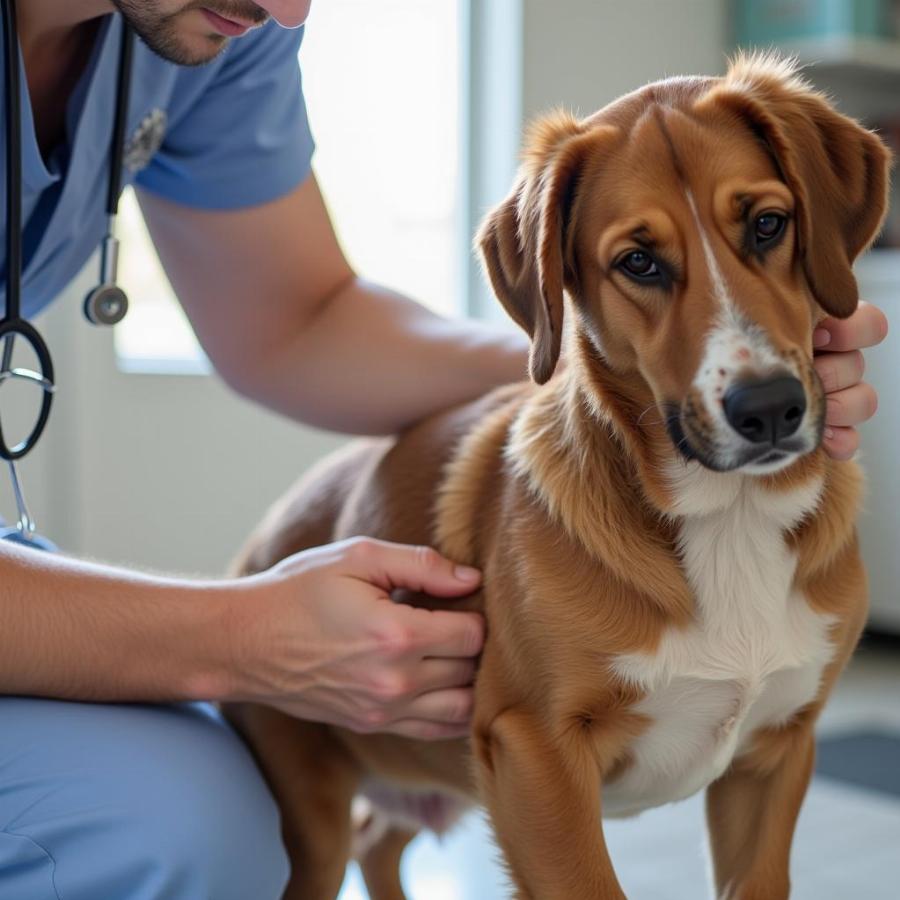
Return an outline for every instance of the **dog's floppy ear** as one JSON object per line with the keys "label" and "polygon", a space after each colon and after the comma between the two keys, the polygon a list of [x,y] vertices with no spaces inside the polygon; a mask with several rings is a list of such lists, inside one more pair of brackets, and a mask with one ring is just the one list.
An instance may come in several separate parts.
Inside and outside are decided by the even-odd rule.
{"label": "dog's floppy ear", "polygon": [[567,226],[579,173],[586,153],[597,137],[598,126],[589,129],[569,114],[558,112],[537,122],[526,141],[524,160],[517,183],[510,196],[487,216],[476,238],[494,292],[510,315],[531,337],[530,375],[538,383],[543,384],[552,376],[559,358],[563,320],[563,289],[572,285],[575,276],[567,256]]}
{"label": "dog's floppy ear", "polygon": [[852,314],[858,303],[858,289],[851,267],[855,259],[876,237],[886,212],[890,153],[880,139],[855,121],[837,112],[826,99],[797,75],[793,63],[770,56],[738,56],[722,83],[700,102],[724,103],[739,114],[767,144],[784,179],[795,195],[798,244],[808,283],[817,302],[827,312],[842,319]]}

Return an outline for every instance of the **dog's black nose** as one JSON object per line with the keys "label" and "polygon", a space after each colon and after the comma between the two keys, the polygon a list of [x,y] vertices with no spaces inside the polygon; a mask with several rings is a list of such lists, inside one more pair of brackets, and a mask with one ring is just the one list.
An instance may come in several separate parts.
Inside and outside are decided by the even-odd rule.
{"label": "dog's black nose", "polygon": [[738,383],[731,387],[724,396],[723,403],[725,415],[729,423],[741,436],[754,443],[770,443],[774,446],[779,440],[795,433],[800,426],[806,407],[806,397],[802,383],[794,377],[783,376],[762,381]]}

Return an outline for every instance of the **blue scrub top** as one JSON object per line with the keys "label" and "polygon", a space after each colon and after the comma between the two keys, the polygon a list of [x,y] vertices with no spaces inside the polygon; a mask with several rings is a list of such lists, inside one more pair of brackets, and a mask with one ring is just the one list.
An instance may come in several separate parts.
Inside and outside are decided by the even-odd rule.
{"label": "blue scrub top", "polygon": [[[297,56],[303,29],[285,30],[273,21],[230,43],[214,61],[198,68],[182,67],[159,59],[139,39],[136,43],[125,147],[131,147],[123,173],[123,182],[191,207],[225,210],[260,204],[285,195],[309,175],[313,147],[301,87]],[[23,230],[23,316],[32,317],[60,293],[98,247],[106,230],[105,207],[122,22],[119,15],[108,15],[102,23],[88,64],[71,96],[66,113],[66,139],[46,165],[38,148],[24,74],[22,78]],[[0,296],[5,297],[5,218],[0,225]],[[5,210],[5,145],[0,139],[0,211]],[[161,145],[155,151],[147,136],[162,122],[166,123]],[[0,86],[6,70],[0,64]]]}

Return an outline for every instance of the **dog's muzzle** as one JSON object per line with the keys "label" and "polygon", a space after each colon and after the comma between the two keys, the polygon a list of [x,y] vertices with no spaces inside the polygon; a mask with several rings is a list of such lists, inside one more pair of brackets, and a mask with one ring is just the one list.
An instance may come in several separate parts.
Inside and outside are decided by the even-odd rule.
{"label": "dog's muzzle", "polygon": [[695,460],[713,471],[728,471],[744,467],[782,467],[793,457],[813,449],[810,435],[801,429],[808,416],[807,393],[801,380],[783,371],[763,378],[745,379],[734,383],[727,389],[711,419],[698,415],[696,401],[689,400],[680,408],[669,404],[666,416],[667,429],[676,448],[686,460]]}

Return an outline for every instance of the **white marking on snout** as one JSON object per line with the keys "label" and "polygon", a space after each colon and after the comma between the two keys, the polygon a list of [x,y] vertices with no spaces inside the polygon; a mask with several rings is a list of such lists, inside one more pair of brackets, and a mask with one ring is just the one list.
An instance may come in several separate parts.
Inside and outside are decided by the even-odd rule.
{"label": "white marking on snout", "polygon": [[[704,354],[692,385],[700,392],[705,407],[713,419],[716,429],[716,444],[720,449],[720,455],[725,457],[737,452],[744,443],[731,428],[726,419],[723,406],[723,398],[741,371],[751,371],[762,377],[770,373],[787,372],[799,378],[795,365],[786,363],[776,352],[763,329],[747,320],[736,307],[706,230],[703,226],[691,189],[686,189],[686,196],[701,241],[713,291],[721,309],[706,337]],[[775,467],[779,468],[793,460],[789,458]]]}
{"label": "white marking on snout", "polygon": [[694,381],[698,387],[714,392],[715,388],[727,389],[739,371],[749,369],[761,375],[786,368],[784,361],[777,354],[761,328],[750,324],[730,304],[724,308],[707,336],[705,354]]}
{"label": "white marking on snout", "polygon": [[726,377],[719,371],[724,368],[727,373],[743,367],[762,369],[775,367],[781,362],[761,329],[748,323],[736,308],[707,232],[702,223],[694,197],[690,189],[686,189],[686,195],[703,248],[714,294],[721,308],[714,327],[708,335],[706,356],[698,374],[700,378],[720,383]]}

